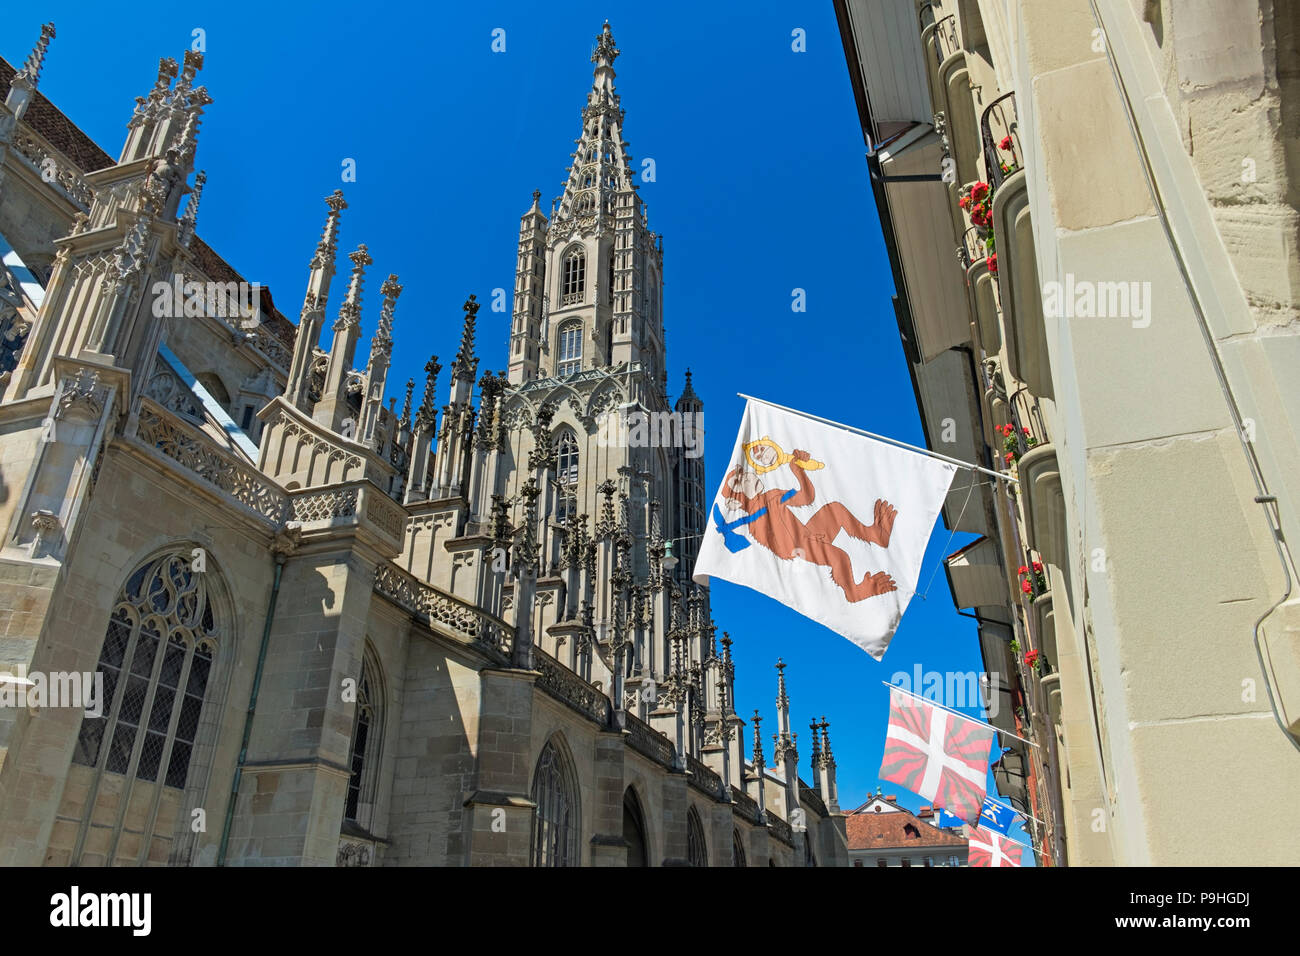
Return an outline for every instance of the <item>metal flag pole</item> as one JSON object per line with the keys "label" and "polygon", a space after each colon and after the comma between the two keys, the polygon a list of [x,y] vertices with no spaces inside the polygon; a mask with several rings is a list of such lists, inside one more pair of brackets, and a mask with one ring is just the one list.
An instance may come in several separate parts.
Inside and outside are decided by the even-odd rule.
{"label": "metal flag pole", "polygon": [[1005,474],[941,454],[925,448],[912,445],[895,439],[799,410],[768,401],[743,393],[736,393],[739,397],[772,407],[840,428],[920,454],[935,458],[966,469],[988,475],[994,478],[1018,484],[1018,479]]}
{"label": "metal flag pole", "polygon": [[945,711],[968,721],[980,724],[988,727],[998,734],[1009,736],[1035,747],[1040,746],[1032,741],[997,727],[989,723],[959,712],[920,695],[911,692],[898,685],[882,680],[882,684],[932,706]]}

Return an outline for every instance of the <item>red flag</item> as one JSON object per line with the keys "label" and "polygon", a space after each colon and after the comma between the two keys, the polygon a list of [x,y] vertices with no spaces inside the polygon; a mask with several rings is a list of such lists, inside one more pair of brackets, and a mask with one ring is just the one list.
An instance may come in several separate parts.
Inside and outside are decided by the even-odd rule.
{"label": "red flag", "polygon": [[1015,841],[995,833],[980,829],[971,831],[968,840],[968,864],[972,867],[1018,867],[1022,866],[1021,845]]}
{"label": "red flag", "polygon": [[939,708],[927,701],[891,687],[891,708],[883,759],[879,776],[881,780],[898,783],[972,825],[978,822],[985,797],[990,748],[995,730],[988,725]]}

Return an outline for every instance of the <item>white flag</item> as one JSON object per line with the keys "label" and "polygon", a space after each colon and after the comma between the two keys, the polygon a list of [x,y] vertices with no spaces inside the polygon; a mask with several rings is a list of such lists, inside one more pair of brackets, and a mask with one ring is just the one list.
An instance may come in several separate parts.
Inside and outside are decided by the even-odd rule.
{"label": "white flag", "polygon": [[954,465],[749,400],[723,482],[711,506],[706,531],[692,576],[701,584],[711,575],[758,590],[846,637],[880,661],[915,589],[926,544],[955,472]]}

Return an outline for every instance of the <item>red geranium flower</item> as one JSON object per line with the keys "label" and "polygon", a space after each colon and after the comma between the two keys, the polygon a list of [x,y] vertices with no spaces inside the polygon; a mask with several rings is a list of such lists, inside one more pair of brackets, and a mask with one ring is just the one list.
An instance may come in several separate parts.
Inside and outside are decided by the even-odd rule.
{"label": "red geranium flower", "polygon": [[967,209],[969,207],[970,203],[969,197],[964,196],[959,199],[959,207],[963,209]]}
{"label": "red geranium flower", "polygon": [[998,271],[997,258],[997,254],[995,253],[987,257],[988,269],[990,273],[996,274]]}
{"label": "red geranium flower", "polygon": [[1024,659],[1026,665],[1032,668],[1036,665],[1039,657],[1039,651],[1035,650],[1026,652]]}
{"label": "red geranium flower", "polygon": [[1042,566],[1041,562],[1035,561],[1033,563],[1033,570],[1036,572],[1042,572]]}
{"label": "red geranium flower", "polygon": [[1032,586],[1029,580],[1025,579],[1022,583],[1022,590],[1026,593],[1032,593]]}
{"label": "red geranium flower", "polygon": [[1012,139],[1010,135],[1006,135],[999,143],[999,148],[1006,151],[1010,151],[1012,148]]}
{"label": "red geranium flower", "polygon": [[970,194],[974,200],[979,201],[984,199],[989,194],[989,186],[984,181],[979,181],[972,186]]}
{"label": "red geranium flower", "polygon": [[1022,428],[1022,430],[1025,435],[1029,435],[1030,433],[1030,429],[1026,427]]}
{"label": "red geranium flower", "polygon": [[1023,575],[1028,573],[1029,569],[1027,566],[1020,566],[1018,569],[1018,574]]}
{"label": "red geranium flower", "polygon": [[1012,463],[1014,457],[1012,452],[1007,452],[1004,457],[1005,461],[1008,465]]}

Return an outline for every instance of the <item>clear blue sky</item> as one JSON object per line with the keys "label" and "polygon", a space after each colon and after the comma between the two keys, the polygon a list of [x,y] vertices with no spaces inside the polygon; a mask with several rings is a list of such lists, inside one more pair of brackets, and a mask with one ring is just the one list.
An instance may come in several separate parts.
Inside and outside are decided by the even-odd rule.
{"label": "clear blue sky", "polygon": [[[397,313],[391,396],[436,352],[446,367],[459,337],[462,302],[470,292],[489,302],[493,288],[512,289],[518,221],[539,188],[545,204],[559,194],[590,83],[594,38],[607,16],[622,54],[615,64],[631,153],[657,162],[657,181],[640,186],[652,228],[663,234],[670,393],[679,392],[688,365],[706,408],[708,487],[716,488],[740,418],[742,391],[918,444],[924,441],[890,302],[892,282],[869,187],[857,115],[831,3],[689,3],[606,3],[357,4],[353,3],[152,5],[124,19],[119,5],[53,2],[9,11],[0,54],[19,65],[48,18],[58,27],[39,88],[113,156],[118,155],[135,98],[150,90],[162,54],[180,59],[198,27],[205,31],[206,63],[200,78],[214,98],[202,126],[196,162],[209,173],[199,220],[199,233],[249,280],[268,284],[281,311],[295,319],[324,217],[323,197],[340,186],[346,193],[340,251],[365,241],[374,257],[362,332],[373,332],[379,277],[396,271],[405,287]],[[763,712],[765,752],[771,757],[777,656],[785,659],[803,775],[808,779],[808,721],[824,713],[830,721],[842,805],[850,809],[875,790],[889,700],[882,682],[897,670],[981,670],[973,621],[954,612],[941,570],[924,600],[914,598],[883,662],[764,596],[719,580],[712,589],[715,618],[736,640],[738,713]],[[509,315],[482,310],[478,326],[482,367],[504,368]],[[970,539],[937,526],[921,571],[921,591],[945,555]],[[357,182],[340,182],[343,159],[356,159]],[[794,288],[806,289],[807,313],[790,311]],[[791,51],[793,29],[806,30],[807,53]],[[495,28],[505,29],[505,53],[490,50]],[[924,801],[890,785],[907,807]]]}

